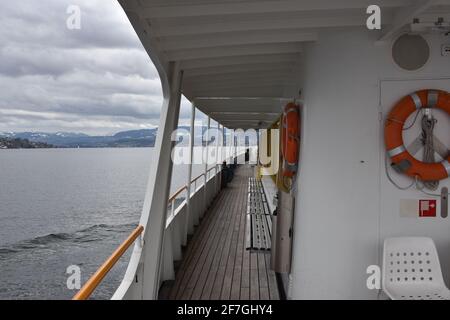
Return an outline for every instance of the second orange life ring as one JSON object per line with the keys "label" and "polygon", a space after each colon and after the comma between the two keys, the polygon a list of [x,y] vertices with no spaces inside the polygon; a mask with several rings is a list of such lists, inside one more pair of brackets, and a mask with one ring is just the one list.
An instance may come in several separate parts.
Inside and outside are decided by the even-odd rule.
{"label": "second orange life ring", "polygon": [[426,163],[418,160],[409,153],[404,145],[402,132],[404,124],[408,117],[414,112],[422,108],[438,108],[450,115],[450,93],[438,90],[420,90],[402,98],[394,107],[389,114],[385,123],[384,132],[386,149],[393,165],[397,165],[401,164],[402,171],[409,176],[418,178],[424,181],[432,181],[445,179],[450,176],[450,156],[439,163]]}
{"label": "second orange life ring", "polygon": [[282,129],[281,136],[281,149],[283,161],[282,166],[283,166],[282,171],[283,176],[288,177],[293,177],[296,173],[298,169],[299,150],[300,138],[300,106],[294,103],[288,103],[285,107],[283,111],[282,121],[281,125]]}

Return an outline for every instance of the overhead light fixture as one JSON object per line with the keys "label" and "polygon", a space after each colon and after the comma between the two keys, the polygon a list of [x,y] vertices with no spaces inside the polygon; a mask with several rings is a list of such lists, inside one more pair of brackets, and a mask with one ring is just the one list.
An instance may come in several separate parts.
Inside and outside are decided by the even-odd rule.
{"label": "overhead light fixture", "polygon": [[437,17],[432,20],[423,20],[416,17],[410,25],[411,31],[417,33],[426,33],[443,34],[448,35],[450,32],[450,20],[443,17]]}

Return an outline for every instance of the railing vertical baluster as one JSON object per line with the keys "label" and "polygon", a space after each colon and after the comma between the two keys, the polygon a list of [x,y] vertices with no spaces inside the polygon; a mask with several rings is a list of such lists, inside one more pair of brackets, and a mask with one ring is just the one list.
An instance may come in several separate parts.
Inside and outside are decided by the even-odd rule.
{"label": "railing vertical baluster", "polygon": [[173,200],[172,198],[171,207],[171,213],[170,217],[172,218],[174,217],[175,205],[175,200],[177,198],[174,198]]}

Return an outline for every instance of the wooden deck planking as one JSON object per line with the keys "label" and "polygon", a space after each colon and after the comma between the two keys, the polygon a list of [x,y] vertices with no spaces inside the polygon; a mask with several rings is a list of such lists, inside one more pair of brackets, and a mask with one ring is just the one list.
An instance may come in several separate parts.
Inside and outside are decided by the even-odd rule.
{"label": "wooden deck planking", "polygon": [[[208,250],[204,250],[203,254],[200,258],[200,260],[193,272],[192,272],[190,280],[188,284],[188,288],[193,288],[193,293],[191,299],[197,300],[201,298],[206,281],[209,273],[210,273],[213,262],[214,257],[221,247],[220,245],[223,241],[223,237],[227,235],[227,229],[226,225],[222,223],[219,227],[219,230],[215,230],[214,238],[209,246]],[[231,214],[227,214],[227,211],[231,212],[228,207],[230,203],[226,203],[223,207],[224,212],[221,212],[224,217],[226,222],[230,218]]]}
{"label": "wooden deck planking", "polygon": [[[277,282],[275,273],[273,271],[269,271],[268,274],[268,282],[270,299],[273,300],[278,300],[280,299]],[[270,255],[266,255],[265,257],[266,265],[267,270],[270,270]]]}
{"label": "wooden deck planking", "polygon": [[212,213],[215,208],[219,208],[224,199],[224,195],[220,194],[218,200],[214,203],[212,208],[205,213],[204,217],[190,242],[189,243],[180,267],[177,273],[174,285],[171,292],[170,299],[180,298],[186,286],[189,279],[189,268],[191,265],[195,265],[196,260],[201,253],[215,227],[217,221]]}
{"label": "wooden deck planking", "polygon": [[263,300],[270,300],[269,290],[268,285],[267,273],[265,259],[265,255],[268,255],[266,254],[259,254],[257,255],[258,259],[258,266],[259,278],[258,276],[259,281],[260,299]]}
{"label": "wooden deck planking", "polygon": [[266,252],[249,251],[245,249],[245,235],[248,182],[248,177],[254,173],[250,167],[241,166],[236,170],[234,180],[219,195],[214,201],[197,228],[184,253],[184,258],[177,271],[175,281],[171,284],[169,298],[174,299],[196,300],[201,299],[231,299],[235,300],[242,299],[279,299],[275,275],[270,269],[270,254]]}
{"label": "wooden deck planking", "polygon": [[241,288],[242,271],[243,265],[243,255],[245,250],[244,246],[245,236],[245,226],[246,220],[245,215],[242,214],[240,218],[240,223],[239,227],[238,240],[236,251],[236,255],[234,267],[233,276],[231,287],[230,298],[232,300],[240,300]]}
{"label": "wooden deck planking", "polygon": [[[227,236],[222,253],[219,264],[215,266],[217,271],[214,281],[211,294],[209,298],[215,300],[220,299],[221,293],[223,288],[223,284],[225,275],[227,260],[229,256],[232,242],[232,233],[235,219],[239,215],[235,213],[239,211],[239,207],[241,194],[240,189],[242,184],[241,180],[237,189],[236,187],[237,194],[230,198],[230,201],[235,200],[234,202],[236,206],[234,208],[235,212],[232,212],[233,218],[228,225],[229,227]],[[234,189],[234,185],[229,187]]]}
{"label": "wooden deck planking", "polygon": [[[200,288],[196,288],[195,285],[200,275],[201,270],[206,262],[209,253],[212,249],[215,246],[213,245],[218,243],[219,238],[223,232],[224,226],[220,224],[219,216],[223,218],[224,211],[225,213],[227,208],[227,203],[225,197],[221,197],[220,205],[215,206],[210,214],[213,215],[211,223],[209,228],[210,232],[208,237],[205,237],[202,241],[202,250],[197,249],[197,250],[194,254],[194,259],[190,261],[185,273],[183,279],[182,283],[185,284],[180,287],[181,291],[187,289],[193,289],[188,291],[192,293],[199,291],[197,290]],[[187,296],[184,294],[184,299],[191,299],[191,296]],[[217,209],[217,214],[212,214],[216,212]]]}
{"label": "wooden deck planking", "polygon": [[[223,244],[226,243],[229,232],[229,230],[231,227],[230,219],[234,218],[233,212],[235,209],[236,204],[232,202],[227,201],[225,212],[222,216],[225,218],[222,221],[222,234],[220,240],[217,244],[216,250],[212,251],[211,260],[209,264],[209,268],[203,273],[204,281],[197,284],[197,289],[198,295],[193,296],[192,299],[210,299],[211,294],[214,287],[214,282],[217,275],[218,269],[219,264],[220,266],[220,260],[224,250],[225,250]],[[232,194],[236,192],[235,190],[231,190]]]}
{"label": "wooden deck planking", "polygon": [[257,258],[258,253],[255,252],[251,252],[250,255],[250,300],[259,300],[259,274],[258,265],[257,260],[258,262],[258,256]]}
{"label": "wooden deck planking", "polygon": [[245,249],[243,251],[242,276],[241,283],[241,299],[244,300],[248,300],[250,297],[250,251]]}
{"label": "wooden deck planking", "polygon": [[[230,298],[233,277],[235,262],[237,253],[238,239],[241,221],[239,214],[234,214],[235,221],[234,222],[234,227],[231,238],[232,239],[225,271],[225,275],[224,277],[220,299],[225,300],[229,300]],[[238,207],[237,212],[241,212],[244,208],[240,205],[244,202],[239,199],[242,195],[241,192],[238,196]]]}

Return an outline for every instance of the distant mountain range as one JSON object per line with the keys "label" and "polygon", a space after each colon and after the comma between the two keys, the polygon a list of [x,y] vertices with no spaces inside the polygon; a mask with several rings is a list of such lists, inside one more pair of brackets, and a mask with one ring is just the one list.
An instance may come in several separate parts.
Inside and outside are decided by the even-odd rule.
{"label": "distant mountain range", "polygon": [[[35,145],[39,143],[61,148],[91,148],[114,147],[154,147],[157,134],[157,128],[152,129],[148,129],[134,130],[119,132],[113,135],[103,136],[91,136],[83,133],[63,132],[50,133],[42,132],[0,132],[0,138],[11,140],[16,139],[26,140]],[[202,143],[202,136],[207,127],[196,127],[196,131],[195,144],[198,145]],[[189,126],[181,126],[177,128],[189,132]],[[255,138],[250,138],[250,144],[256,143]],[[185,144],[189,143],[186,138]]]}
{"label": "distant mountain range", "polygon": [[89,148],[112,147],[153,147],[156,139],[157,128],[153,129],[146,129],[120,132],[111,136],[92,136],[81,133],[63,132],[52,133],[40,132],[0,132],[0,137],[10,139],[20,139],[27,140],[33,143],[43,143],[55,146],[61,148]]}
{"label": "distant mountain range", "polygon": [[[26,140],[32,143],[39,143],[46,144],[61,148],[91,148],[114,147],[153,147],[155,143],[157,134],[157,128],[149,129],[134,130],[119,132],[113,135],[107,136],[91,136],[83,133],[63,132],[50,133],[44,132],[0,132],[0,138],[12,140],[13,139],[19,139]],[[196,139],[196,143],[201,143],[202,139],[199,131],[200,127],[196,129],[197,136]],[[181,126],[177,129],[181,129],[189,131],[189,127]],[[204,128],[200,131],[203,132]]]}

